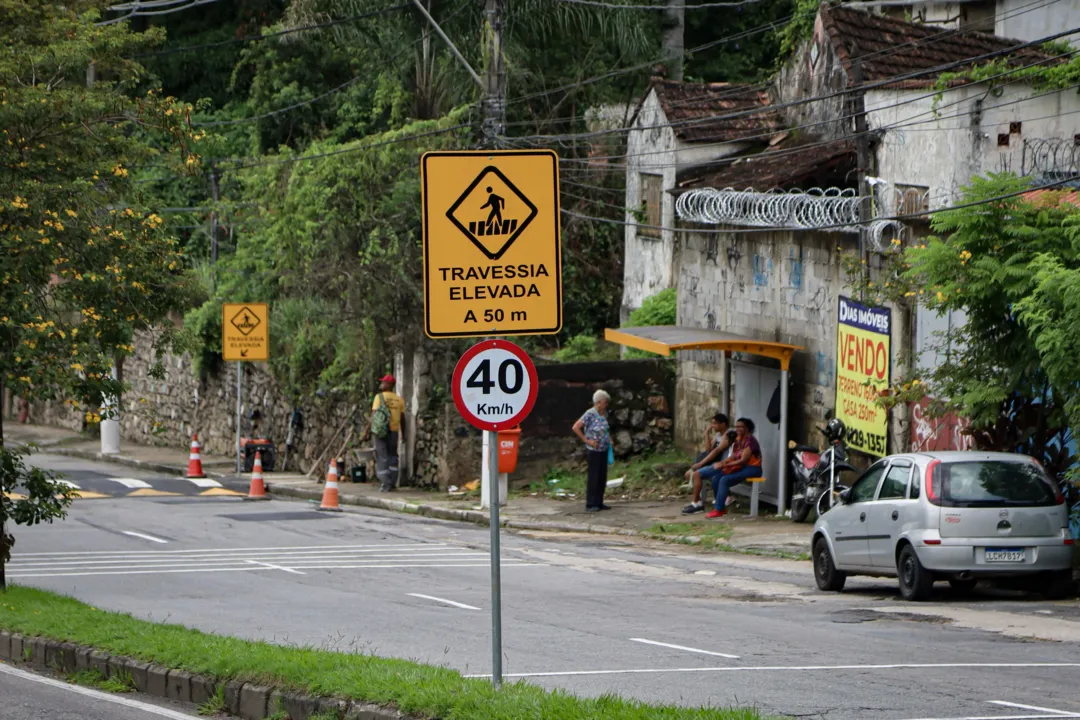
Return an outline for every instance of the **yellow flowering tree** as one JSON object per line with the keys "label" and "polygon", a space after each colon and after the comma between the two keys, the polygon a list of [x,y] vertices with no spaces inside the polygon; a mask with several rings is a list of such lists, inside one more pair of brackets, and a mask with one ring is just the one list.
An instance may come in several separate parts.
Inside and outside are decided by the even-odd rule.
{"label": "yellow flowering tree", "polygon": [[[0,56],[0,384],[27,399],[65,399],[97,421],[104,397],[119,397],[122,384],[110,375],[110,367],[132,351],[135,331],[153,329],[160,347],[176,340],[168,315],[186,310],[192,298],[181,255],[161,216],[144,207],[129,174],[133,167],[151,163],[169,165],[183,173],[199,164],[187,118],[191,108],[155,93],[143,68],[128,58],[161,39],[159,31],[136,35],[123,24],[98,26],[102,3],[79,0],[63,4],[34,0],[0,0],[0,34],[5,50]],[[71,494],[46,474],[27,468],[17,450],[4,447],[0,416],[0,589],[13,540],[7,524],[33,524],[62,516]],[[97,81],[87,82],[90,67]]]}
{"label": "yellow flowering tree", "polygon": [[[1053,354],[1060,343],[1047,341],[1058,325],[1033,322],[1022,310],[1032,306],[1042,276],[1037,270],[1050,265],[1076,272],[1080,269],[1080,208],[1060,201],[1062,193],[1046,193],[1033,200],[1024,199],[1031,180],[1006,173],[974,178],[955,205],[971,205],[933,214],[933,235],[915,245],[890,254],[871,280],[862,281],[863,273],[849,273],[870,302],[916,303],[934,312],[962,312],[967,320],[938,342],[937,366],[920,368],[879,401],[884,407],[934,397],[929,415],[957,414],[970,420],[975,445],[987,450],[1024,451],[1039,459],[1054,474],[1062,478],[1075,458],[1067,448],[1071,430],[1066,410],[1076,388],[1062,383],[1057,368],[1067,362],[1075,368],[1075,357]],[[859,263],[849,261],[849,271]]]}

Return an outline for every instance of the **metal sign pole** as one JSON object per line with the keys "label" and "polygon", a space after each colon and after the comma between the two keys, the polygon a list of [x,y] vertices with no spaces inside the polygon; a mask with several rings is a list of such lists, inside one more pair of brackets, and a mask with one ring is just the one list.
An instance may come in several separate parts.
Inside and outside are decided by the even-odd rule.
{"label": "metal sign pole", "polygon": [[236,473],[241,473],[243,468],[241,456],[241,425],[242,403],[242,362],[237,361],[236,387],[237,391],[236,416]]}
{"label": "metal sign pole", "polygon": [[501,634],[501,574],[500,559],[499,484],[496,479],[499,459],[498,433],[494,431],[485,431],[488,437],[488,457],[490,533],[491,592],[492,598],[491,614],[492,618],[492,681],[494,688],[500,689],[502,682]]}

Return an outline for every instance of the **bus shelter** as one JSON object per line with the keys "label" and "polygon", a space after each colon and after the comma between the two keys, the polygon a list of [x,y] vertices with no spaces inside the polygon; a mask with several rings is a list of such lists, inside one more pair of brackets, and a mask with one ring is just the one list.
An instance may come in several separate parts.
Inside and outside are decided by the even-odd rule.
{"label": "bus shelter", "polygon": [[724,353],[722,400],[726,413],[731,406],[731,357],[733,353],[743,353],[776,360],[780,367],[780,413],[777,467],[778,480],[777,501],[778,514],[782,515],[787,511],[788,393],[790,362],[794,353],[804,348],[795,345],[755,339],[708,329],[676,326],[653,326],[613,329],[605,329],[605,339],[613,343],[666,356],[681,350],[710,350]]}

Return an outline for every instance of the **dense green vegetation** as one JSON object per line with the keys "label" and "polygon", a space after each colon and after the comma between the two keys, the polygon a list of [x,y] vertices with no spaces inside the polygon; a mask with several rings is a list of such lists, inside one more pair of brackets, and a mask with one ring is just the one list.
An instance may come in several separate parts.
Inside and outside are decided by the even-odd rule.
{"label": "dense green vegetation", "polygon": [[[169,94],[199,107],[191,120],[208,134],[202,175],[184,178],[156,166],[138,170],[138,178],[169,207],[198,209],[171,214],[210,300],[186,316],[202,373],[216,372],[221,301],[266,300],[273,304],[272,369],[289,393],[300,399],[318,390],[350,391],[363,387],[402,342],[420,342],[419,154],[430,149],[476,147],[479,90],[415,9],[358,0],[244,0],[132,23],[136,31],[164,29],[168,37],[158,50],[139,58]],[[560,153],[564,210],[621,221],[623,181],[620,163],[588,163],[588,156],[617,156],[623,152],[623,134],[598,135],[585,142],[550,138],[624,126],[662,55],[663,13],[622,11],[538,0],[508,2],[505,47],[508,96],[506,133],[511,147],[552,147]],[[622,226],[564,216],[564,330],[533,349],[558,349],[577,336],[594,336],[617,323],[622,291]],[[768,23],[784,21],[791,13],[791,0],[774,0],[725,13],[720,8],[687,13],[686,47],[704,49],[687,55],[686,79],[747,82],[760,80],[775,59],[778,39]],[[483,3],[466,0],[427,0],[426,6],[475,69],[483,69]],[[218,212],[218,262],[211,272],[211,207]],[[564,356],[593,355],[579,340]],[[219,201],[211,201],[216,174]]]}

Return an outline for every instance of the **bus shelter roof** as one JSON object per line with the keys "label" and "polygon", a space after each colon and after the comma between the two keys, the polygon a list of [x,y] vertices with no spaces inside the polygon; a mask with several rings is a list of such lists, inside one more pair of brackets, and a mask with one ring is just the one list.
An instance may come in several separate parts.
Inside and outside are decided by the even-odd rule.
{"label": "bus shelter roof", "polygon": [[791,358],[795,351],[804,350],[801,346],[762,340],[701,328],[677,326],[651,326],[614,329],[605,329],[605,339],[613,343],[666,356],[678,350],[709,350],[745,353],[777,360],[785,371],[789,369]]}

